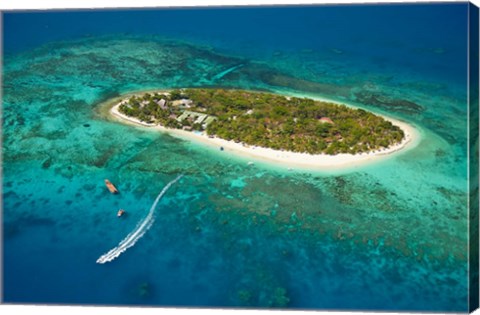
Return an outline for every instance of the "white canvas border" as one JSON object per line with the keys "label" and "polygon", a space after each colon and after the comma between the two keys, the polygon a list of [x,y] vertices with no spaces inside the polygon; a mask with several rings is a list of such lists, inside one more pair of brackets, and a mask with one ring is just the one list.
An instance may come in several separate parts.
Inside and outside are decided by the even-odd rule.
{"label": "white canvas border", "polygon": [[[26,0],[18,0],[10,1],[0,1],[0,11],[11,10],[69,9],[74,8],[123,8],[189,6],[221,6],[270,5],[307,4],[328,4],[391,3],[447,2],[466,2],[464,1],[440,0],[431,1],[425,0],[393,0],[388,1],[370,0],[249,0],[164,0],[160,2],[156,0],[45,0],[38,1]],[[0,313],[7,315],[13,314],[18,315],[30,314],[47,315],[84,315],[87,311],[89,315],[129,315],[133,314],[138,315],[208,315],[285,315],[285,311],[289,315],[306,315],[310,314],[329,315],[348,315],[361,314],[368,315],[407,314],[409,313],[357,312],[301,311],[250,310],[192,309],[158,308],[105,307],[51,306],[0,305]],[[471,0],[475,5],[480,6],[480,0]],[[478,310],[474,314],[480,314]]]}

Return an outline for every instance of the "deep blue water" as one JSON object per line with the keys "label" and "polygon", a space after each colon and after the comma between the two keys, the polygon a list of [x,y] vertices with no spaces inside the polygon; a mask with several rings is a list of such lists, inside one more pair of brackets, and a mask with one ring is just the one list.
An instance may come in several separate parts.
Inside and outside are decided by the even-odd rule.
{"label": "deep blue water", "polygon": [[[385,310],[465,311],[467,306],[467,47],[467,3],[426,5],[373,5],[95,11],[9,12],[4,14],[3,161],[4,301],[14,303],[39,303],[254,307]],[[97,104],[119,94],[145,89],[186,86],[224,86],[328,97],[387,114],[414,124],[421,132],[420,146],[380,163],[342,172],[294,170],[257,163],[247,168],[247,161],[162,134],[121,124],[107,119]],[[161,198],[154,225],[137,244],[111,263],[99,265],[94,262],[138,225],[163,187],[182,172],[185,176]],[[106,193],[103,178],[114,180],[122,193],[117,197]],[[240,63],[242,67],[219,80],[211,78]],[[129,216],[120,221],[114,216],[119,207],[127,208]]]}
{"label": "deep blue water", "polygon": [[[183,38],[219,46],[223,49],[233,51],[246,50],[254,54],[272,50],[285,50],[299,51],[303,49],[321,50],[331,48],[347,52],[357,61],[368,63],[380,58],[384,64],[391,64],[427,76],[465,85],[466,64],[467,6],[465,2],[456,4],[418,5],[372,5],[265,7],[247,8],[196,8],[149,10],[114,10],[11,13],[6,13],[4,23],[5,28],[4,47],[6,53],[24,50],[47,42],[85,36],[126,33],[131,34],[158,35],[176,38]],[[435,49],[442,53],[431,53]]]}

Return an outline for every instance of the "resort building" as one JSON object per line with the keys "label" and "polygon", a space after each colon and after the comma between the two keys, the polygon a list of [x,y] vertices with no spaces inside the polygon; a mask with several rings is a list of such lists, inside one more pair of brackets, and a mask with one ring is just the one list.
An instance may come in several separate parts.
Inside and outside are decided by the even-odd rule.
{"label": "resort building", "polygon": [[176,119],[178,122],[182,122],[185,120],[189,120],[191,123],[196,124],[202,124],[202,128],[206,128],[211,122],[217,119],[216,117],[207,115],[207,114],[190,111],[185,111]]}
{"label": "resort building", "polygon": [[204,121],[204,125],[206,129],[206,126],[218,118],[214,117],[215,116],[208,116]]}

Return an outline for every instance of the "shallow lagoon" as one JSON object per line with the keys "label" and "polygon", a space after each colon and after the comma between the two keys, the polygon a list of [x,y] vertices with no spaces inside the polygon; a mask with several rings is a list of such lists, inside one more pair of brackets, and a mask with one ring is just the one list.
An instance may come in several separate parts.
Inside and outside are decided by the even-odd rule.
{"label": "shallow lagoon", "polygon": [[[6,15],[3,108],[4,297],[6,302],[29,303],[278,307],[303,308],[466,311],[467,287],[467,236],[466,83],[461,79],[463,42],[454,18],[449,33],[440,39],[435,35],[442,20],[419,18],[425,11],[424,5],[402,12],[413,15],[412,24],[426,29],[418,38],[410,36],[412,31],[387,20],[391,14],[387,6],[377,23],[386,23],[392,31],[373,38],[354,30],[349,38],[333,17],[324,24],[345,36],[324,36],[320,45],[298,35],[312,29],[313,17],[301,19],[301,11],[284,26],[293,35],[280,38],[269,37],[274,28],[265,27],[251,36],[253,26],[276,20],[285,13],[255,13],[263,19],[252,19],[252,29],[233,32],[243,13],[226,24],[225,33],[211,33],[215,25],[205,23],[195,32],[176,33],[167,27],[163,34],[151,35],[132,26],[134,34],[119,34],[124,29],[105,29],[81,38],[92,23],[109,16],[93,16],[78,34],[62,34],[58,26],[75,16],[35,17],[15,41],[7,35],[26,17]],[[247,167],[247,161],[151,130],[118,124],[102,114],[101,103],[121,94],[141,90],[188,86],[224,86],[323,96],[391,115],[419,125],[423,132],[420,146],[378,164],[342,172],[293,171],[260,163]],[[99,256],[116,245],[143,219],[159,191],[179,174],[186,175],[161,198],[154,225],[137,244],[113,262],[103,265],[94,263]],[[29,40],[30,28],[48,22],[50,27],[42,43]],[[463,5],[436,6],[435,17],[452,16],[452,6],[461,21]],[[120,189],[120,195],[109,195],[102,182],[107,177]],[[139,13],[122,12],[125,23],[133,23]],[[129,211],[123,221],[115,216],[119,207]],[[408,51],[410,65],[398,61]],[[348,15],[366,31],[370,26]],[[205,10],[203,20],[219,12]],[[176,18],[174,10],[162,18]],[[225,74],[226,70],[243,65]]]}

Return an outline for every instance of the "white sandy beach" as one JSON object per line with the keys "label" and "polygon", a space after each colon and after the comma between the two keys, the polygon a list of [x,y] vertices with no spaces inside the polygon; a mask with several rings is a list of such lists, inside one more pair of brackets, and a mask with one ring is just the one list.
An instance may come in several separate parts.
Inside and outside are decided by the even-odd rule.
{"label": "white sandy beach", "polygon": [[[383,115],[379,115],[404,130],[405,136],[402,142],[385,149],[367,153],[355,154],[344,154],[332,155],[320,154],[316,155],[286,151],[282,151],[255,146],[248,146],[243,144],[225,140],[217,137],[211,138],[204,133],[198,133],[177,129],[168,128],[155,124],[149,124],[132,117],[126,116],[118,111],[121,102],[110,108],[110,113],[121,121],[132,124],[153,128],[180,138],[200,142],[220,150],[220,146],[224,148],[223,153],[231,153],[242,156],[255,162],[257,160],[284,165],[289,168],[328,169],[334,169],[359,166],[386,158],[392,154],[416,146],[419,141],[419,131],[412,126],[404,122]],[[318,98],[316,99],[331,102],[332,101]]]}

